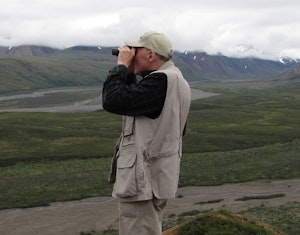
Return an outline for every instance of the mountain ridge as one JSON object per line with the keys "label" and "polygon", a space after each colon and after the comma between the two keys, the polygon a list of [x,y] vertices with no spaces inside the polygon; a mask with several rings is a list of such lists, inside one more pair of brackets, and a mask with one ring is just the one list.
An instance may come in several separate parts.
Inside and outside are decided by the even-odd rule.
{"label": "mountain ridge", "polygon": [[277,76],[275,80],[294,80],[299,79],[300,81],[300,63],[296,63],[298,64],[295,64],[290,68],[289,69],[284,71]]}
{"label": "mountain ridge", "polygon": [[[20,90],[46,88],[61,86],[86,86],[101,85],[105,79],[108,71],[116,64],[117,57],[111,55],[111,47],[87,46],[81,45],[63,49],[57,49],[44,46],[26,45],[15,47],[6,47],[0,46],[0,92],[8,92]],[[191,82],[208,81],[227,81],[236,80],[241,81],[250,80],[273,79],[279,79],[289,80],[289,77],[281,78],[285,76],[297,77],[298,70],[288,71],[298,64],[294,60],[287,63],[250,57],[251,58],[238,58],[228,57],[220,54],[216,55],[210,55],[204,52],[196,51],[186,51],[184,52],[174,51],[173,61],[181,70],[187,81]]]}
{"label": "mountain ridge", "polygon": [[[0,56],[5,54],[9,55],[32,56],[38,56],[49,53],[54,53],[58,51],[71,50],[69,49],[86,50],[91,50],[91,49],[95,50],[99,49],[99,50],[107,48],[111,49],[114,47],[105,46],[107,47],[102,47],[94,45],[77,45],[61,49],[53,47],[40,45],[35,45],[27,44],[29,45],[24,44],[19,46],[11,46],[9,47],[0,45]],[[259,54],[251,53],[247,53],[250,51],[258,51],[258,49],[254,49],[252,45],[245,45],[241,44],[236,46],[235,49],[230,48],[230,51],[235,51],[235,53],[230,56],[221,54],[223,53],[211,54],[208,55],[215,56],[215,55],[238,59],[249,58],[255,58],[259,59],[264,60],[278,61],[284,64],[292,64],[300,62],[300,58],[293,58],[286,56],[278,56],[277,60],[267,59],[263,59]],[[178,51],[178,50],[174,52],[183,53],[186,55],[189,53],[197,53],[199,52],[207,54],[206,53],[198,50],[187,50],[183,52]],[[41,49],[45,53],[39,53]],[[26,55],[26,51],[29,52]]]}

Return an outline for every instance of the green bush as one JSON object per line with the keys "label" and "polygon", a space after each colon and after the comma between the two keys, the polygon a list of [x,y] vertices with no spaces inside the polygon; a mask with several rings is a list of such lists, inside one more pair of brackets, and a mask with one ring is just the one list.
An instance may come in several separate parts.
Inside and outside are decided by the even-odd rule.
{"label": "green bush", "polygon": [[248,219],[248,218],[233,214],[227,211],[220,211],[199,216],[187,222],[180,226],[178,231],[176,235],[229,235],[233,234],[238,235],[273,235],[284,234],[277,230],[268,226],[264,226],[264,224]]}

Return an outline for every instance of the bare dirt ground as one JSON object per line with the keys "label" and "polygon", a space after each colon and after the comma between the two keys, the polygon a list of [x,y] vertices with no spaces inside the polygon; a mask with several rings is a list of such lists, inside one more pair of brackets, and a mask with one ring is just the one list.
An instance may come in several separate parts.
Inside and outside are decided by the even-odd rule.
{"label": "bare dirt ground", "polygon": [[[79,201],[75,201],[56,203],[51,204],[49,207],[40,207],[24,209],[12,209],[0,211],[0,235],[78,235],[82,232],[94,231],[102,231],[110,228],[116,228],[118,219],[117,201],[109,197],[100,197],[98,198],[91,198]],[[300,179],[291,179],[293,180],[271,181],[259,181],[217,186],[188,187],[180,188],[178,192],[179,197],[174,199],[169,200],[168,204],[164,212],[164,220],[168,220],[169,215],[174,214],[179,215],[184,212],[195,210],[211,210],[226,209],[235,212],[246,210],[255,207],[260,207],[262,204],[267,207],[279,206],[291,202],[300,202]],[[247,196],[272,195],[273,194],[284,194],[284,197],[261,200],[235,201],[238,199]],[[200,205],[195,203],[224,199],[217,203]]]}

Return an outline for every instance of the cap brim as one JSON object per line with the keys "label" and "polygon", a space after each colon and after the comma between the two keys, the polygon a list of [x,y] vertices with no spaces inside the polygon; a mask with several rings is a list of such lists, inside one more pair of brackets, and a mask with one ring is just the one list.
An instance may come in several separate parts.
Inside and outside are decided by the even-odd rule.
{"label": "cap brim", "polygon": [[130,47],[143,47],[143,45],[138,41],[127,40],[126,42],[125,40],[125,44]]}

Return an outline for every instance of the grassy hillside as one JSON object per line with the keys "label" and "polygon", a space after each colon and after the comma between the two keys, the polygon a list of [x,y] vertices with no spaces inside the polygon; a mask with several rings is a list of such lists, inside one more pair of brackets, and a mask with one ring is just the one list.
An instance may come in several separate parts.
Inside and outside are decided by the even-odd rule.
{"label": "grassy hillside", "polygon": [[[289,82],[239,83],[214,83],[200,84],[200,88],[222,94],[206,99],[193,101],[188,126],[188,133],[184,140],[184,155],[182,161],[180,181],[180,186],[205,185],[214,185],[262,179],[282,179],[299,178],[300,126],[299,118],[300,112],[300,88],[298,80]],[[110,195],[112,186],[106,183],[114,144],[119,136],[121,124],[121,117],[102,111],[86,113],[0,113],[0,209],[43,205],[47,205],[51,202],[69,200],[97,196]]]}
{"label": "grassy hillside", "polygon": [[70,86],[83,86],[100,85],[105,80],[109,68],[112,67],[113,62],[109,61],[84,60],[71,60],[66,58],[46,57],[0,57],[0,68],[1,72],[0,77],[0,94],[36,89],[47,88]]}
{"label": "grassy hillside", "polygon": [[[202,100],[194,101],[189,119],[188,134],[184,139],[184,157],[182,161],[181,186],[190,185],[207,185],[263,179],[295,178],[299,177],[299,143],[300,139],[299,116],[300,95],[299,86],[279,86],[272,84],[267,88],[255,89],[249,89],[249,85],[242,89],[236,85],[231,85],[230,91],[224,90],[222,95]],[[100,195],[109,195],[111,185],[106,185],[106,177],[108,173],[110,158],[114,143],[117,139],[120,132],[121,122],[121,117],[103,111],[87,113],[0,113],[0,162],[1,168],[0,187],[2,192],[0,208],[29,206],[47,203],[51,201],[64,200]],[[220,88],[216,87],[212,90],[220,92]]]}

